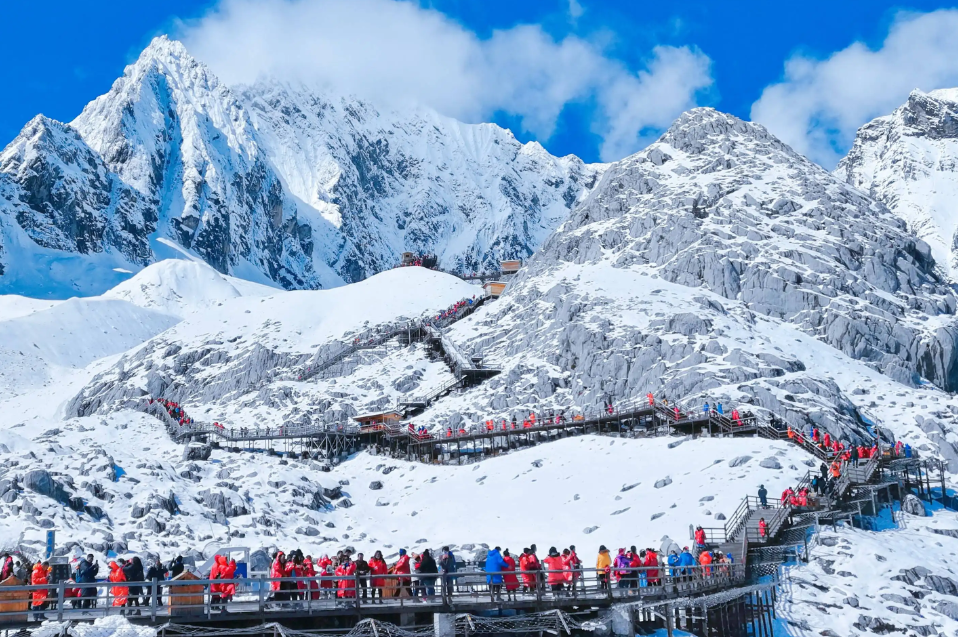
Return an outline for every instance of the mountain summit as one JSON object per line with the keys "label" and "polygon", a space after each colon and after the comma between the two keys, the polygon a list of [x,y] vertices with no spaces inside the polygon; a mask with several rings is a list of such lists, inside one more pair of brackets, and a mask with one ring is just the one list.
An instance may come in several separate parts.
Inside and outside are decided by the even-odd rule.
{"label": "mountain summit", "polygon": [[575,157],[553,158],[539,144],[520,144],[509,131],[490,124],[466,125],[423,108],[383,112],[357,99],[320,95],[307,88],[271,80],[230,89],[180,44],[163,36],[155,39],[104,95],[92,101],[70,125],[34,119],[3,153],[0,168],[0,259],[0,290],[57,296],[99,293],[153,260],[186,253],[202,259],[223,273],[293,289],[328,287],[362,279],[394,265],[404,250],[437,253],[442,268],[467,271],[493,268],[501,258],[528,257],[594,183],[603,166],[588,166]]}
{"label": "mountain summit", "polygon": [[905,103],[889,115],[875,119],[859,129],[852,149],[835,170],[837,176],[886,204],[893,212],[907,222],[909,229],[931,246],[933,255],[948,276],[953,280],[958,276],[958,89],[943,89],[929,92],[913,91]]}

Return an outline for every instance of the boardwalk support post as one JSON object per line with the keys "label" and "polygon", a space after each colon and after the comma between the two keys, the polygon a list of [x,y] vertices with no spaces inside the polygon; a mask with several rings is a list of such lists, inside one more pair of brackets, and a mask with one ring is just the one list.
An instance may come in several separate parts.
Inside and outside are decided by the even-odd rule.
{"label": "boardwalk support post", "polygon": [[630,609],[625,606],[615,606],[611,608],[611,626],[612,634],[618,636],[627,636],[632,637],[633,633],[632,621]]}
{"label": "boardwalk support post", "polygon": [[456,628],[455,624],[456,616],[452,613],[436,613],[433,615],[434,633],[435,637],[455,637],[456,633]]}

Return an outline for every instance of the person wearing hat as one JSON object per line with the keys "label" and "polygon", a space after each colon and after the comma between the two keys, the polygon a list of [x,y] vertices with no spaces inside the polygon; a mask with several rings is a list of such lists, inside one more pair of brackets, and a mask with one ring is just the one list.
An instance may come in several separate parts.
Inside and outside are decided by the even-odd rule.
{"label": "person wearing hat", "polygon": [[605,545],[600,545],[596,564],[597,576],[599,588],[603,590],[608,589],[609,581],[609,576],[611,569],[612,562],[609,551]]}
{"label": "person wearing hat", "polygon": [[758,495],[762,508],[768,508],[767,501],[767,491],[764,486],[765,485],[760,485],[758,491]]}
{"label": "person wearing hat", "polygon": [[565,567],[566,565],[561,556],[555,547],[550,547],[548,557],[543,560],[544,565],[548,572],[547,581],[556,597],[562,591],[566,580]]}
{"label": "person wearing hat", "polygon": [[691,554],[689,546],[685,546],[682,553],[679,557],[678,564],[681,567],[680,574],[683,580],[686,580],[692,575],[693,567],[697,564],[695,557]]}
{"label": "person wearing hat", "polygon": [[[399,549],[399,559],[392,569],[393,573],[407,576],[411,574],[410,559],[405,549]],[[400,597],[404,590],[409,598],[413,597],[413,593],[411,585],[411,577],[403,577],[398,580],[399,588],[397,592]]]}

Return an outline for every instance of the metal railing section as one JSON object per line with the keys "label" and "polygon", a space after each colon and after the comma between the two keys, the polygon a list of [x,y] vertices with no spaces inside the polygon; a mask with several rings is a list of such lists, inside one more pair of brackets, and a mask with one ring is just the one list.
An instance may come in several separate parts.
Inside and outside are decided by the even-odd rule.
{"label": "metal railing section", "polygon": [[[0,614],[0,626],[35,623],[46,619],[87,621],[99,617],[121,615],[147,617],[152,621],[253,617],[274,615],[297,616],[350,613],[383,614],[405,608],[454,612],[488,608],[555,608],[636,601],[643,599],[669,599],[716,592],[740,585],[746,578],[745,563],[629,568],[489,572],[481,571],[460,571],[453,574],[403,574],[301,577],[296,578],[194,579],[142,582],[61,583],[4,587],[4,609]],[[34,593],[44,592],[42,604],[34,605]],[[141,594],[133,596],[129,589],[140,588]]]}

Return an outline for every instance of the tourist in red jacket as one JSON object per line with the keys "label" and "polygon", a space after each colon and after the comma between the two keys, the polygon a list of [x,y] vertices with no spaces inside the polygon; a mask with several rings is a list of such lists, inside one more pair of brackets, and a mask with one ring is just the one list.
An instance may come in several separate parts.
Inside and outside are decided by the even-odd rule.
{"label": "tourist in red jacket", "polygon": [[540,565],[537,557],[529,548],[525,548],[520,558],[519,566],[522,573],[521,578],[525,591],[534,591],[536,587],[537,574],[540,569]]}
{"label": "tourist in red jacket", "polygon": [[515,599],[515,592],[520,588],[519,580],[515,573],[516,569],[516,562],[507,548],[502,554],[502,559],[504,566],[503,584],[506,591],[508,599]]}
{"label": "tourist in red jacket", "polygon": [[356,582],[355,578],[356,568],[356,564],[350,560],[349,555],[345,554],[343,561],[337,568],[335,573],[338,578],[338,589],[337,597],[345,599],[351,599],[356,597]]}
{"label": "tourist in red jacket", "polygon": [[547,571],[547,582],[554,593],[563,590],[566,579],[566,573],[565,575],[566,566],[561,556],[555,547],[550,547],[548,556],[543,560],[544,570]]}
{"label": "tourist in red jacket", "polygon": [[658,565],[658,555],[651,549],[647,549],[643,566],[647,569],[645,572],[648,583],[651,586],[656,586],[660,584]]}
{"label": "tourist in red jacket", "polygon": [[370,570],[371,578],[372,596],[374,604],[375,602],[377,590],[379,594],[379,603],[383,603],[383,588],[386,584],[386,580],[383,576],[387,574],[388,568],[383,558],[382,552],[377,550],[372,558],[368,563]]}
{"label": "tourist in red jacket", "polygon": [[[397,562],[392,568],[394,574],[407,576],[411,574],[411,569],[410,558],[405,549],[400,549],[399,554],[399,558]],[[409,597],[413,597],[413,592],[411,586],[411,577],[403,577],[399,579],[399,594],[405,589]]]}

